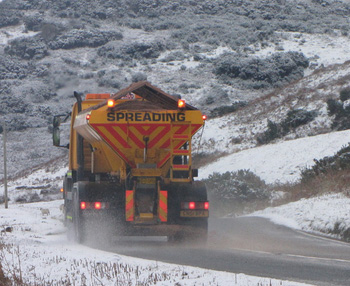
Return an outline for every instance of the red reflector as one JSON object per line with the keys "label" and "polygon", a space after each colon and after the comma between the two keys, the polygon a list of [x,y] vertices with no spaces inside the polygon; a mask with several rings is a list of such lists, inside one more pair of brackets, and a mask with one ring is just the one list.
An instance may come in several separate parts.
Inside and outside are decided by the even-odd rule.
{"label": "red reflector", "polygon": [[95,208],[96,209],[101,209],[101,202],[95,202],[95,206],[94,204]]}
{"label": "red reflector", "polygon": [[113,108],[115,106],[115,102],[114,99],[110,99],[107,101],[107,105],[109,108]]}
{"label": "red reflector", "polygon": [[185,108],[186,102],[185,104],[185,100],[179,99],[178,102],[178,108],[182,109]]}
{"label": "red reflector", "polygon": [[207,119],[207,115],[202,115],[202,119],[205,121]]}
{"label": "red reflector", "polygon": [[209,202],[204,202],[204,209],[208,210],[209,208]]}
{"label": "red reflector", "polygon": [[90,114],[87,114],[86,116],[86,120],[90,120]]}
{"label": "red reflector", "polygon": [[195,209],[195,202],[189,202],[189,209]]}
{"label": "red reflector", "polygon": [[86,210],[86,202],[81,202],[80,205],[80,209],[84,210],[85,208]]}

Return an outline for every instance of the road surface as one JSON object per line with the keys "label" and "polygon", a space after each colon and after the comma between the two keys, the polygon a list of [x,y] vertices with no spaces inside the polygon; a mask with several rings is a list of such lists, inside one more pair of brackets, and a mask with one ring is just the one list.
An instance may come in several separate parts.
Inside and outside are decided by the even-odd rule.
{"label": "road surface", "polygon": [[188,244],[176,245],[166,242],[165,238],[134,238],[120,239],[111,246],[101,248],[105,250],[136,257],[223,271],[302,282],[318,285],[350,285],[350,244],[290,229],[286,227],[273,224],[267,219],[256,217],[241,217],[239,218],[211,218],[209,222],[209,237],[207,245]]}

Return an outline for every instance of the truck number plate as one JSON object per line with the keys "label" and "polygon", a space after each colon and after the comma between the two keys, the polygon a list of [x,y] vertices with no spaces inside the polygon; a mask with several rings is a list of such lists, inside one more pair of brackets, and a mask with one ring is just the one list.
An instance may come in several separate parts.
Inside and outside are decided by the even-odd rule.
{"label": "truck number plate", "polygon": [[138,178],[138,182],[141,184],[153,184],[153,186],[156,182],[156,178],[150,177],[140,177],[142,178]]}
{"label": "truck number plate", "polygon": [[208,217],[209,215],[208,211],[206,210],[183,210],[180,212],[180,216],[183,217]]}

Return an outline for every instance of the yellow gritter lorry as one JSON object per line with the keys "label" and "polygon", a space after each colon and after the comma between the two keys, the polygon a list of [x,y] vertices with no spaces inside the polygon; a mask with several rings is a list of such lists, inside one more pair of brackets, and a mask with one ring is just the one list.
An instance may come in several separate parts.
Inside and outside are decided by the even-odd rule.
{"label": "yellow gritter lorry", "polygon": [[84,241],[89,235],[104,234],[109,236],[150,235],[168,236],[169,240],[178,241],[193,239],[205,240],[207,236],[209,209],[206,186],[202,183],[194,180],[199,170],[192,168],[192,136],[204,126],[205,116],[197,109],[181,99],[172,96],[145,81],[135,83],[114,94],[86,94],[84,101],[79,94],[74,93],[77,101],[73,106],[71,114],[69,145],[60,146],[60,124],[69,118],[61,115],[55,116],[53,122],[53,140],[55,146],[69,148],[69,169],[64,177],[63,188],[65,219],[70,237],[79,242]]}

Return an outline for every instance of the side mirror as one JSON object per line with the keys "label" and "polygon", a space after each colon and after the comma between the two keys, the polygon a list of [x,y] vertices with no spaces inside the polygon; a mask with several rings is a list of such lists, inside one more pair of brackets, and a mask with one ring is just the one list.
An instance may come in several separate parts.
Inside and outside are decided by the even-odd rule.
{"label": "side mirror", "polygon": [[69,117],[69,113],[68,115],[58,115],[54,116],[52,124],[53,124],[53,145],[57,147],[60,147],[69,148],[69,144],[67,145],[60,145],[60,131],[59,126],[60,128],[61,123],[65,123]]}
{"label": "side mirror", "polygon": [[60,126],[61,122],[61,117],[59,116],[54,116],[53,121],[53,126],[54,128],[58,128]]}

